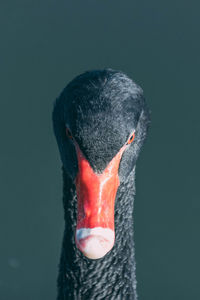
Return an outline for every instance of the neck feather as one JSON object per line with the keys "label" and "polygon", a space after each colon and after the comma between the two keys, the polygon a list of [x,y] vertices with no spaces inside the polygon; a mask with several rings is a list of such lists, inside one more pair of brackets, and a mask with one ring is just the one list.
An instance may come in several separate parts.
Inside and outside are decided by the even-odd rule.
{"label": "neck feather", "polygon": [[115,244],[111,251],[101,259],[95,260],[91,260],[85,257],[77,248],[75,244],[75,237],[77,204],[77,200],[75,186],[63,170],[63,179],[64,183],[63,190],[63,202],[64,206],[65,228],[59,269],[58,284],[58,295],[57,300],[68,300],[72,299],[76,300],[105,299],[113,300],[130,299],[137,300],[136,289],[135,266],[134,251],[133,228],[133,209],[135,189],[135,170],[132,171],[126,181],[120,184],[115,201]]}

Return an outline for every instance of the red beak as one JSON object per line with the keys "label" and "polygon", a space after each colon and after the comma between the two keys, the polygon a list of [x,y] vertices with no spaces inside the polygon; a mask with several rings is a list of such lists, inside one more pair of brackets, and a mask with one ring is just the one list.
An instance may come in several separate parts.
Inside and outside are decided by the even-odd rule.
{"label": "red beak", "polygon": [[102,174],[97,174],[95,173],[81,151],[77,143],[75,143],[78,161],[79,171],[75,180],[78,203],[77,223],[75,241],[76,239],[76,244],[80,251],[86,256],[91,259],[97,259],[103,257],[107,252],[111,250],[114,244],[115,237],[114,226],[114,207],[117,190],[120,184],[118,174],[118,170],[121,157],[127,145],[124,145],[108,165]]}

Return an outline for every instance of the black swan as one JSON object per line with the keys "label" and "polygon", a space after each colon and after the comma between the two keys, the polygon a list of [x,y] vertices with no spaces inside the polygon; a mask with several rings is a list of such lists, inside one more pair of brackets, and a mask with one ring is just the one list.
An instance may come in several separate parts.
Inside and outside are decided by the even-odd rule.
{"label": "black swan", "polygon": [[120,300],[129,299],[137,299],[135,269],[133,230],[133,208],[135,189],[135,165],[142,145],[145,139],[150,122],[149,111],[144,98],[142,89],[127,76],[123,72],[110,69],[88,71],[78,76],[67,85],[55,102],[53,112],[53,124],[62,162],[63,179],[64,183],[63,194],[65,226],[58,278],[58,293],[57,300],[72,299],[89,300],[98,299]]}

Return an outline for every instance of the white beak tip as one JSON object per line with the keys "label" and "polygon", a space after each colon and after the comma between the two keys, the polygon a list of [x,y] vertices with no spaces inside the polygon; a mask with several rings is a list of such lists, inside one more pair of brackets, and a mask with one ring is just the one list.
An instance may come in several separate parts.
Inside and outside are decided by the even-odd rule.
{"label": "white beak tip", "polygon": [[87,258],[92,259],[98,259],[104,257],[112,248],[114,244],[114,231],[108,228],[102,228],[98,227],[100,228],[82,228],[76,231],[76,243],[78,248]]}

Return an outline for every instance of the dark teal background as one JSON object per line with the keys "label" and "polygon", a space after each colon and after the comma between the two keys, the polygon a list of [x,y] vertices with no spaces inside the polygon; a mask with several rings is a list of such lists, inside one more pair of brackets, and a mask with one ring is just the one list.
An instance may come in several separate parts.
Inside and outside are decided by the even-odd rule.
{"label": "dark teal background", "polygon": [[1,148],[0,165],[1,170],[0,207],[0,300],[54,300],[56,296],[56,281],[63,229],[62,187],[61,164],[52,128],[51,115],[54,100],[69,81],[77,75],[86,70],[107,67],[122,70],[143,87],[148,104],[152,112],[152,123],[148,138],[137,164],[136,183],[137,191],[135,201],[135,234],[138,290],[139,300],[200,300],[200,263],[199,258],[200,246],[199,147],[200,127],[199,123],[200,101],[199,93],[200,55],[200,2],[181,0],[166,1],[154,0],[149,1],[121,0],[77,0],[70,1],[34,0],[5,1],[1,2],[0,15],[0,75],[1,86],[0,91],[1,112],[0,123]]}

